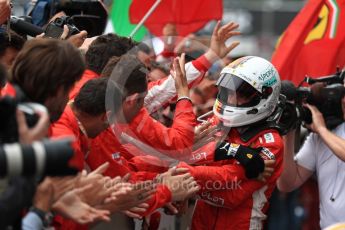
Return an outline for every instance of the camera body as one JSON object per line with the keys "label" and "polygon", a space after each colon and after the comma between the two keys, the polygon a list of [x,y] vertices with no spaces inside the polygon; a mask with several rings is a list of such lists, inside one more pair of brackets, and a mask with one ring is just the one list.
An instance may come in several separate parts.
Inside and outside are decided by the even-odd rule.
{"label": "camera body", "polygon": [[297,100],[296,106],[299,111],[300,116],[300,120],[301,120],[308,124],[312,123],[312,116],[310,111],[307,107],[303,106],[303,102],[316,106],[321,113],[322,113],[326,123],[327,127],[334,128],[338,125],[343,121],[343,113],[341,107],[341,101],[344,94],[344,88],[342,84],[334,83],[328,85],[321,83],[315,83],[309,88],[301,89],[303,88],[297,88]]}
{"label": "camera body", "polygon": [[5,96],[0,99],[0,144],[19,142],[18,130],[18,126],[17,122],[16,113],[17,109],[23,112],[28,128],[34,127],[37,123],[39,119],[38,112],[44,114],[48,114],[48,111],[46,107],[40,104],[31,102],[19,86],[13,84],[12,86],[14,90],[14,96]]}
{"label": "camera body", "polygon": [[345,94],[345,89],[343,85],[344,75],[345,77],[345,71],[338,71],[336,74],[315,79],[315,78],[306,77],[304,81],[310,85],[309,87],[295,87],[290,81],[282,81],[282,94],[286,96],[288,101],[292,101],[295,102],[291,105],[289,110],[284,112],[288,113],[287,119],[295,119],[297,123],[303,122],[307,124],[312,123],[312,115],[310,110],[302,104],[307,103],[316,106],[323,115],[327,128],[332,129],[344,122],[341,101]]}
{"label": "camera body", "polygon": [[0,143],[13,143],[19,141],[18,130],[18,126],[16,118],[16,111],[17,109],[23,112],[26,120],[27,125],[29,128],[33,127],[37,123],[39,118],[37,112],[37,110],[44,113],[48,113],[46,108],[40,104],[34,103],[26,103],[17,101],[15,98],[9,97],[6,96],[0,100],[0,120],[1,118],[0,127]]}
{"label": "camera body", "polygon": [[52,1],[38,0],[32,10],[28,15],[32,16],[33,21],[34,25],[43,26],[48,23],[49,19],[54,15],[59,12],[63,12],[67,15],[71,16],[74,22],[73,24],[80,30],[84,30],[88,32],[88,37],[92,37],[102,35],[107,25],[108,13],[103,1],[93,0],[60,0]]}
{"label": "camera body", "polygon": [[47,25],[45,32],[45,37],[58,38],[60,38],[63,32],[64,25],[66,25],[67,26],[69,30],[68,34],[66,38],[67,38],[73,35],[80,33],[79,29],[74,25],[73,19],[67,16],[62,16],[58,18],[57,18],[53,21]]}

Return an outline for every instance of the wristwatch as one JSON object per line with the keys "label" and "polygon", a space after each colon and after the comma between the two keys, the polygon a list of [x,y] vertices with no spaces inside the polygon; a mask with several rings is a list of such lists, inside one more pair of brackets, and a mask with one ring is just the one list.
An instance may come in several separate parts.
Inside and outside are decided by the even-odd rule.
{"label": "wristwatch", "polygon": [[52,222],[54,215],[50,212],[46,212],[40,209],[33,206],[32,206],[29,211],[34,213],[40,218],[42,222],[44,227],[49,227]]}

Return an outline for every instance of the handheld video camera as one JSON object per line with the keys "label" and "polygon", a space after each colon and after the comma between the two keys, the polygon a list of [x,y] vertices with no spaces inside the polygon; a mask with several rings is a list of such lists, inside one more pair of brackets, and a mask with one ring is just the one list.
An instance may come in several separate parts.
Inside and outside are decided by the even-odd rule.
{"label": "handheld video camera", "polygon": [[322,113],[326,123],[327,128],[333,129],[344,121],[341,105],[341,101],[345,94],[345,89],[343,85],[344,83],[345,71],[340,71],[338,70],[336,74],[319,78],[306,77],[303,82],[305,82],[311,86],[309,87],[295,87],[293,83],[288,81],[282,81],[282,89],[281,93],[285,95],[288,101],[293,101],[294,103],[290,104],[288,110],[285,111],[286,119],[293,119],[300,123],[303,122],[309,125],[312,121],[312,115],[310,110],[302,104],[307,103],[316,106],[321,113]]}
{"label": "handheld video camera", "polygon": [[69,31],[67,37],[65,38],[67,38],[73,35],[80,33],[79,29],[74,25],[74,23],[73,19],[67,16],[63,16],[58,18],[57,18],[53,21],[47,25],[45,32],[45,37],[58,38],[60,38],[63,32],[64,25],[66,25],[67,26]]}

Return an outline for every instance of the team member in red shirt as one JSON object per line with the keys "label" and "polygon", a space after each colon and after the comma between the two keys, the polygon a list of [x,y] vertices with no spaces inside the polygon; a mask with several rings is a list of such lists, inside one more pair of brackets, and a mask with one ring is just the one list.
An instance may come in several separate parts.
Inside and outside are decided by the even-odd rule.
{"label": "team member in red shirt", "polygon": [[104,67],[107,63],[110,58],[114,56],[119,57],[133,49],[134,53],[134,48],[136,44],[134,41],[126,37],[122,37],[115,34],[106,34],[98,37],[92,42],[85,55],[86,69],[80,81],[77,82],[73,88],[70,93],[70,99],[74,99],[74,98],[78,93],[83,85],[88,81],[99,77]]}
{"label": "team member in red shirt", "polygon": [[[73,164],[79,167],[79,169],[84,168],[84,159],[88,160],[90,148],[89,138],[95,138],[101,132],[108,127],[108,120],[117,115],[122,97],[118,88],[110,82],[108,86],[108,79],[104,78],[90,80],[84,85],[74,101],[67,106],[61,118],[52,127],[52,137],[73,136],[75,137],[74,149],[76,154],[73,160]],[[189,174],[177,175],[173,175],[169,172],[164,174],[164,178],[173,183],[169,184],[167,183],[160,185],[158,184],[155,190],[149,186],[140,188],[141,194],[138,199],[143,201],[147,200],[149,207],[142,214],[149,213],[168,202],[183,199],[197,191],[197,187],[188,187],[188,185],[195,184]],[[120,98],[119,103],[115,102],[114,106],[115,110],[106,112],[104,101],[105,101],[106,89],[112,91],[112,97]],[[150,173],[140,172],[137,174],[133,172],[130,178],[130,182],[134,182],[154,179],[157,173]],[[122,166],[118,167],[114,164],[115,162],[110,161],[111,172],[117,172],[115,176],[124,176],[125,173],[132,172],[129,167]],[[117,210],[109,204],[103,207],[113,210]],[[179,189],[172,186],[180,183]],[[177,172],[187,172],[182,169]],[[104,175],[109,175],[106,171]],[[185,184],[187,187],[181,186]],[[102,158],[106,161],[107,159]]]}

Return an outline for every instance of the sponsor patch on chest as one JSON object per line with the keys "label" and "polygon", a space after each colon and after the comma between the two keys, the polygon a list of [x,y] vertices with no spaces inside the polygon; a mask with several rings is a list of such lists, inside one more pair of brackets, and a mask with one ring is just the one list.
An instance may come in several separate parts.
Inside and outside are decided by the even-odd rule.
{"label": "sponsor patch on chest", "polygon": [[266,148],[262,148],[261,153],[260,152],[261,157],[265,160],[275,160],[275,155],[270,151]]}
{"label": "sponsor patch on chest", "polygon": [[274,143],[275,142],[274,137],[272,133],[266,133],[268,134],[264,134],[264,138],[266,143]]}

